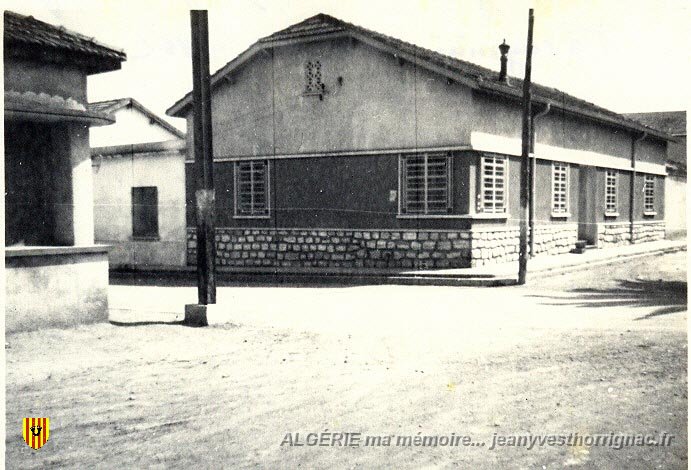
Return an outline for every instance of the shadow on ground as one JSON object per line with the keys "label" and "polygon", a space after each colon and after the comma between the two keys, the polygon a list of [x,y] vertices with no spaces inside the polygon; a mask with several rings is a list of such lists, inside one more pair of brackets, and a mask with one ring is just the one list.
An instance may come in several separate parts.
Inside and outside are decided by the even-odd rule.
{"label": "shadow on ground", "polygon": [[569,305],[577,307],[593,308],[612,307],[659,307],[652,312],[635,320],[643,320],[663,315],[681,312],[687,310],[687,282],[681,281],[643,280],[618,280],[616,287],[600,289],[586,288],[567,290],[569,295],[561,296],[551,296],[535,295],[530,297],[552,299],[559,302],[544,302],[545,305]]}
{"label": "shadow on ground", "polygon": [[[365,285],[375,285],[383,283],[364,278],[354,278],[350,280],[338,275],[298,275],[290,277],[282,275],[276,275],[266,274],[261,276],[244,274],[230,275],[223,273],[217,273],[216,282],[217,287],[246,287],[251,288],[282,287],[322,288],[345,287],[353,287]],[[132,273],[111,271],[109,281],[110,285],[127,285],[169,287],[197,287],[196,272],[185,273]]]}

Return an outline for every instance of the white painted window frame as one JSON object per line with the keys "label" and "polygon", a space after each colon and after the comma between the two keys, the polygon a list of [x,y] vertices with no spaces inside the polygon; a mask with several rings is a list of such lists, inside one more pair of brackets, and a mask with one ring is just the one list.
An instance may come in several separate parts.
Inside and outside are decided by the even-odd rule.
{"label": "white painted window frame", "polygon": [[[644,215],[656,215],[655,206],[655,175],[646,174],[644,177],[644,188],[643,192],[644,204]],[[647,192],[650,191],[650,194]]]}
{"label": "white painted window frame", "polygon": [[[618,192],[619,174],[618,170],[612,169],[607,169],[605,172],[605,216],[618,216]],[[613,203],[610,204],[608,192],[609,188],[613,188]]]}
{"label": "white painted window frame", "polygon": [[[503,155],[486,154],[481,156],[481,160],[478,190],[480,195],[478,207],[476,207],[476,212],[480,214],[508,214],[509,208],[509,160],[507,156]],[[485,205],[488,201],[485,196],[485,186],[484,188],[485,171],[488,164],[487,159],[493,159],[495,167],[497,160],[501,160],[503,165],[503,199],[501,208],[494,207],[490,210],[485,209]],[[492,191],[496,193],[496,180],[497,176],[493,175],[494,182]],[[496,206],[496,202],[493,201],[493,206]],[[492,200],[496,201],[496,196]]]}
{"label": "white painted window frame", "polygon": [[[551,211],[553,217],[569,217],[570,178],[570,166],[567,162],[552,161],[552,174]],[[556,201],[556,197],[560,192],[555,189],[557,173],[562,171],[561,168],[563,168],[564,182],[564,187],[563,191],[564,199],[564,207],[562,208],[557,207],[558,202]]]}

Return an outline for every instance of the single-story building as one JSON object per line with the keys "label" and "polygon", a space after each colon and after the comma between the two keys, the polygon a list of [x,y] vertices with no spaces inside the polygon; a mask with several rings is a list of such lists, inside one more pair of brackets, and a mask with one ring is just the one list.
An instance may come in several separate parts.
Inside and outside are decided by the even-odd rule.
{"label": "single-story building", "polygon": [[107,247],[94,245],[93,196],[89,139],[90,126],[110,125],[113,121],[108,115],[87,109],[86,81],[89,75],[120,69],[126,53],[103,45],[88,37],[14,12],[4,11],[4,25],[5,225],[6,332],[26,330],[49,326],[62,326],[107,319],[108,255]]}
{"label": "single-story building", "polygon": [[667,174],[665,186],[665,215],[666,233],[668,238],[685,237],[687,232],[686,205],[687,161],[687,144],[686,111],[631,113],[625,115],[650,127],[664,131],[671,135],[676,140],[668,143],[667,162]]}
{"label": "single-story building", "polygon": [[[221,266],[400,268],[467,267],[517,259],[519,228],[519,174],[521,147],[522,80],[506,75],[507,45],[502,43],[500,73],[320,14],[261,39],[211,77],[216,210],[217,263]],[[534,84],[535,231],[533,255],[569,252],[579,239],[600,248],[663,238],[667,134],[557,90]],[[192,153],[186,165],[188,245],[188,263],[195,263],[194,177]],[[192,132],[192,96],[190,92],[167,110],[167,114],[188,119],[188,137]]]}
{"label": "single-story building", "polygon": [[91,152],[94,186],[94,217],[96,242],[110,245],[110,269],[184,266],[186,261],[185,170],[186,140],[182,132],[131,97],[88,104],[88,109],[109,114],[115,119],[115,124],[91,134]]}

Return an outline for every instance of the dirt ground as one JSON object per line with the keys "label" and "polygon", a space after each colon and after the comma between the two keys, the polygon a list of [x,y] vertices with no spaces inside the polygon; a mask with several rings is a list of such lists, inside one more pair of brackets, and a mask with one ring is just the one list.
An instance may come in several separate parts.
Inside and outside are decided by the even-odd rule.
{"label": "dirt ground", "polygon": [[[476,288],[391,286],[246,288],[219,288],[219,301],[234,319],[230,326],[197,329],[167,325],[119,326],[104,324],[10,335],[6,338],[6,468],[14,468],[470,468],[583,468],[670,469],[687,467],[687,363],[686,252],[681,252],[532,281],[526,287]],[[502,446],[490,450],[495,434],[500,437],[514,435],[673,434],[671,446],[632,446],[618,450],[601,446]],[[111,305],[144,304],[169,309],[194,300],[194,287],[111,286]],[[303,444],[308,433],[362,433],[359,447],[281,445],[289,432]],[[22,417],[51,417],[50,440],[37,452],[22,442]],[[396,446],[396,436],[450,436],[470,436],[475,446]],[[364,446],[367,436],[394,436],[392,446]]]}

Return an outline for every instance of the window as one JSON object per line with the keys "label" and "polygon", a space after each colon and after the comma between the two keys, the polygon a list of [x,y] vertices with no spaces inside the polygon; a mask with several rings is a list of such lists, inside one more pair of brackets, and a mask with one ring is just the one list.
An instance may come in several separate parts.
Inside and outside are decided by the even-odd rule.
{"label": "window", "polygon": [[305,71],[306,73],[306,86],[305,93],[310,94],[321,94],[324,92],[325,86],[322,81],[321,63],[317,60],[318,61],[310,61],[306,63]]}
{"label": "window", "polygon": [[557,162],[553,162],[552,169],[552,212],[555,214],[568,214],[568,171],[569,167],[568,164]]}
{"label": "window", "polygon": [[401,212],[408,214],[440,214],[450,212],[451,206],[449,193],[451,172],[450,167],[451,163],[449,154],[416,154],[402,156],[401,195]]}
{"label": "window", "polygon": [[645,175],[644,182],[644,212],[648,213],[655,212],[654,198],[655,184],[655,180],[653,175]]}
{"label": "window", "polygon": [[481,164],[481,197],[478,212],[487,213],[506,213],[506,158],[502,156],[491,156],[487,155],[482,157]]}
{"label": "window", "polygon": [[606,184],[605,213],[608,214],[617,214],[617,174],[616,170],[606,170]]}
{"label": "window", "polygon": [[132,187],[132,232],[133,238],[158,238],[158,206],[157,187]]}
{"label": "window", "polygon": [[235,163],[235,216],[256,217],[269,216],[269,174],[268,170],[269,166],[267,161],[249,161]]}

